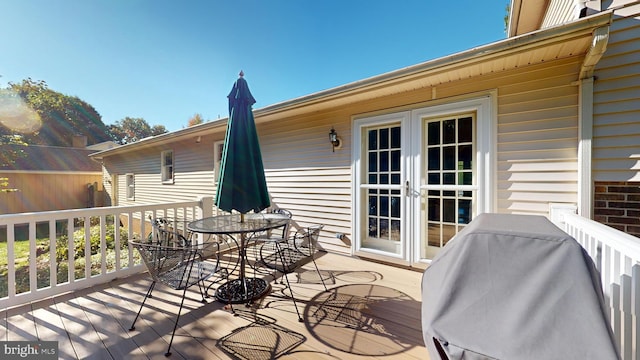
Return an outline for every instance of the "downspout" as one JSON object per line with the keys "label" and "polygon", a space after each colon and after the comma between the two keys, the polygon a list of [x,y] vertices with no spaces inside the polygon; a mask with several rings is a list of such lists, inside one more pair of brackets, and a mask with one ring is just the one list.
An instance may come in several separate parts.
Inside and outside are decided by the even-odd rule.
{"label": "downspout", "polygon": [[578,81],[579,89],[579,129],[578,160],[578,214],[589,219],[593,219],[593,206],[594,198],[592,167],[593,112],[594,71],[597,64],[605,52],[609,38],[609,26],[604,26],[594,30],[592,44],[586,55],[582,64]]}

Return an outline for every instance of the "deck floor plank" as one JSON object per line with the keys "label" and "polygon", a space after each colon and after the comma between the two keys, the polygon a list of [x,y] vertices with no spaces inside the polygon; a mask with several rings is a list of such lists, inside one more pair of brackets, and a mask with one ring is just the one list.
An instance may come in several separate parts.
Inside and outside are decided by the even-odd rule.
{"label": "deck floor plank", "polygon": [[[290,274],[289,278],[304,322],[299,322],[288,288],[266,276],[272,287],[271,292],[248,307],[243,304],[235,304],[236,316],[223,304],[210,297],[203,304],[197,287],[189,288],[172,347],[171,360],[188,359],[263,359],[360,360],[369,359],[392,360],[429,358],[423,343],[420,320],[421,272],[404,269],[334,254],[324,254],[316,260],[323,274],[331,274],[334,279],[327,284],[329,291],[325,291],[312,264],[307,264],[298,273]],[[142,311],[133,331],[129,329],[150,283],[148,275],[143,273],[42,301],[9,309],[1,313],[3,325],[0,329],[1,339],[23,341],[58,341],[61,359],[162,359],[166,351],[182,293],[158,285]]]}

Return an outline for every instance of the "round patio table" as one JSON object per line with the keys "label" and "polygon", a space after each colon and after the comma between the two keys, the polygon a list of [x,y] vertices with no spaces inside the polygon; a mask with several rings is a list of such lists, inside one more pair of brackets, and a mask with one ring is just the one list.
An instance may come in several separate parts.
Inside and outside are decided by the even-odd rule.
{"label": "round patio table", "polygon": [[[282,214],[240,214],[222,215],[195,220],[187,225],[188,230],[195,233],[214,234],[231,237],[239,246],[240,266],[238,279],[228,281],[217,288],[215,295],[220,302],[227,303],[250,303],[255,299],[259,298],[269,291],[269,284],[266,280],[259,278],[247,278],[245,274],[246,250],[247,242],[258,233],[285,226],[289,223],[290,219]],[[239,236],[240,242],[235,238]]]}

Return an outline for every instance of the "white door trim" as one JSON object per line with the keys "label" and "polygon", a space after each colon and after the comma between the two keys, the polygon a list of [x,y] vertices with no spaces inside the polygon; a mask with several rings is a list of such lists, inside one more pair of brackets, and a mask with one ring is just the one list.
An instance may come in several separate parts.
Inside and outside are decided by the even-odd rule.
{"label": "white door trim", "polygon": [[420,259],[418,248],[420,244],[420,225],[416,214],[420,214],[419,208],[420,202],[419,196],[414,196],[420,185],[422,129],[420,119],[424,117],[434,117],[463,112],[473,112],[477,113],[476,140],[476,154],[478,185],[477,212],[474,216],[482,213],[495,211],[497,196],[496,192],[497,108],[496,91],[492,91],[476,97],[450,103],[387,114],[354,119],[352,126],[352,190],[353,208],[352,215],[353,243],[351,247],[351,254],[364,251],[360,248],[360,243],[362,228],[362,202],[360,190],[362,179],[362,159],[364,140],[360,128],[397,122],[401,124],[402,134],[402,184],[410,181],[409,193],[403,188],[403,211],[402,250],[395,256],[369,249],[364,250],[375,257],[385,256],[411,264],[420,263],[430,263],[425,259]]}

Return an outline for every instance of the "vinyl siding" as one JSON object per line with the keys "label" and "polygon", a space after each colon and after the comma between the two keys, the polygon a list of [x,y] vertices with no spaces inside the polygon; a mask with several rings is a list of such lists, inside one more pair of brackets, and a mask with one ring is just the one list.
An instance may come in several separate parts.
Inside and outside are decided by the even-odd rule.
{"label": "vinyl siding", "polygon": [[579,10],[575,0],[552,0],[549,5],[545,14],[541,27],[542,29],[566,23],[574,20],[578,18]]}
{"label": "vinyl siding", "polygon": [[[118,175],[117,188],[117,205],[122,206],[144,203],[157,203],[188,200],[192,200],[204,195],[214,195],[215,187],[213,167],[213,138],[204,137],[200,143],[193,141],[184,141],[146,149],[140,150],[125,156],[116,156],[105,159],[105,165],[111,175]],[[160,172],[161,162],[160,153],[165,150],[174,150],[174,184],[166,184],[162,182]],[[127,200],[125,175],[129,173],[135,174],[135,200]],[[221,134],[215,140],[220,139],[225,135]],[[104,180],[110,179],[109,175]]]}
{"label": "vinyl siding", "polygon": [[[640,38],[640,4],[624,7],[614,12],[614,20],[610,28],[610,37],[606,53],[596,67],[594,87],[593,168],[594,181],[640,181]],[[621,1],[616,5],[622,5]]]}
{"label": "vinyl siding", "polygon": [[500,87],[498,104],[497,185],[497,212],[548,215],[550,202],[577,203],[577,179],[578,88],[572,82],[577,78],[580,62],[575,60],[559,62],[554,65],[521,69],[518,75],[522,79]]}

